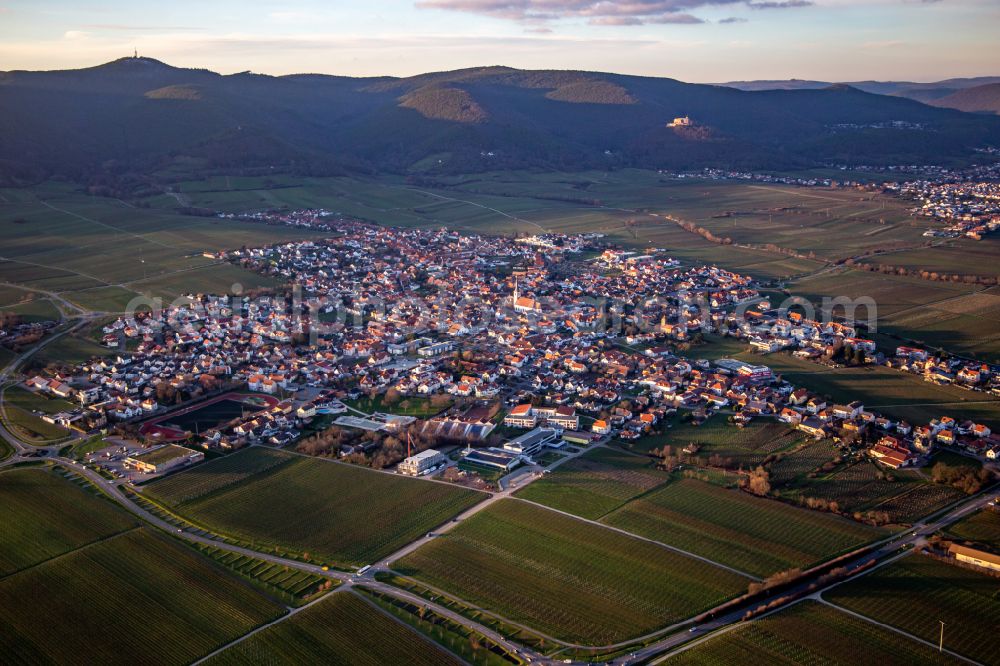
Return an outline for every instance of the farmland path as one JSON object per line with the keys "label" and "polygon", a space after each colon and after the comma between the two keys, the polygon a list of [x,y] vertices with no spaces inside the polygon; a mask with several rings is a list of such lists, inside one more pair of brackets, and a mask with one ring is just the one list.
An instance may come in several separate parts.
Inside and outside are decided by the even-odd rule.
{"label": "farmland path", "polygon": [[619,533],[663,548],[684,556],[692,558],[758,582],[762,581],[763,579],[732,567],[657,540],[641,536],[617,527],[582,517],[529,500],[517,497],[513,499],[540,507],[583,522]]}
{"label": "farmland path", "polygon": [[[917,642],[934,649],[938,649],[938,645],[886,623],[881,622],[828,601],[817,595],[814,599],[827,606],[843,613],[901,635],[913,641]],[[959,660],[977,666],[984,666],[981,663],[953,651],[947,648],[943,648],[942,651]]]}
{"label": "farmland path", "polygon": [[71,216],[90,223],[105,227],[121,234],[134,237],[134,238],[170,249],[176,249],[174,246],[151,239],[144,235],[135,233],[79,214],[53,205],[43,200],[39,200],[41,204],[51,209]]}
{"label": "farmland path", "polygon": [[545,233],[549,231],[537,223],[507,213],[498,209],[471,201],[453,198],[427,191],[410,188],[401,188],[429,196],[446,201],[466,204],[496,213],[509,219],[531,225]]}

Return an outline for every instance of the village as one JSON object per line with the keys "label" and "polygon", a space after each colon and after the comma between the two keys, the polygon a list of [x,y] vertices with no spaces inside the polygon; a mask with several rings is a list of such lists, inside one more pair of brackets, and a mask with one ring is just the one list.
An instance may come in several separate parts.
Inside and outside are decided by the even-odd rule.
{"label": "village", "polygon": [[[939,413],[915,424],[885,417],[856,400],[839,405],[781,379],[765,364],[729,358],[698,360],[707,336],[737,339],[761,356],[782,352],[819,362],[845,357],[977,391],[1000,393],[999,368],[902,346],[888,358],[846,322],[810,320],[761,296],[751,278],[712,266],[685,267],[662,251],[633,252],[605,246],[600,235],[506,238],[464,235],[453,231],[386,228],[332,217],[327,211],[304,211],[258,221],[336,229],[337,237],[226,252],[222,258],[295,285],[290,292],[232,296],[190,295],[184,303],[122,317],[104,327],[104,343],[117,352],[66,370],[27,377],[26,389],[77,403],[78,408],[45,418],[86,433],[111,430],[148,448],[172,447],[161,472],[196,460],[178,443],[212,452],[254,445],[288,446],[326,426],[337,429],[336,441],[321,452],[422,475],[441,466],[437,445],[461,446],[471,468],[507,471],[545,447],[598,439],[639,440],[680,412],[696,424],[718,415],[740,428],[757,419],[777,420],[810,436],[862,451],[888,468],[919,466],[940,446],[987,461],[1000,457],[1000,439],[985,425]],[[394,405],[410,397],[428,402],[433,407],[419,418],[392,413]],[[365,411],[345,404],[366,397],[382,409]],[[130,466],[155,474],[148,461],[135,458]]]}

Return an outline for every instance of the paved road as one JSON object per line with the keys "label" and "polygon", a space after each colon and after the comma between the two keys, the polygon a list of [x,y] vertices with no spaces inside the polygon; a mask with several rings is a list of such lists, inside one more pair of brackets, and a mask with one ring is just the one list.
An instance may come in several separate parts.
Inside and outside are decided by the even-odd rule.
{"label": "paved road", "polygon": [[[871,571],[870,562],[876,562],[876,569],[912,552],[912,547],[923,543],[928,536],[986,506],[1000,497],[1000,487],[994,489],[960,505],[929,521],[920,521],[905,532],[886,541],[873,552],[864,555],[845,565],[854,572],[844,580],[832,583],[814,591],[810,596],[820,599],[823,592]],[[700,625],[694,633],[677,634],[637,651],[632,655],[616,660],[614,664],[626,664],[634,660],[644,660],[664,655],[650,663],[656,664],[661,662],[672,654],[675,649],[706,634],[735,626],[748,608],[741,608],[733,612]],[[808,582],[781,594],[801,593],[807,588]],[[786,608],[789,603],[774,610]]]}

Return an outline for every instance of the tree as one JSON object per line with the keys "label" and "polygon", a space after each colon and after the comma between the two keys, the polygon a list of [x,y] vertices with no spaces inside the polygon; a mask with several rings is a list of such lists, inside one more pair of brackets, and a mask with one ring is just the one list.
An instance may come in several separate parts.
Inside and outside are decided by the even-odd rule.
{"label": "tree", "polygon": [[767,496],[771,491],[771,487],[769,473],[765,468],[759,466],[749,474],[747,482],[747,489],[752,493],[761,496]]}

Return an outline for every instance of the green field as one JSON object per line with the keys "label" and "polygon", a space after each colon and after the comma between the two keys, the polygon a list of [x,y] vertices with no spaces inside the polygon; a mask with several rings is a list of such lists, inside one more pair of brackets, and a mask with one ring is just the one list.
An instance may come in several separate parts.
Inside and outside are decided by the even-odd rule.
{"label": "green field", "polygon": [[[246,287],[273,286],[273,280],[201,256],[203,252],[315,237],[313,232],[295,228],[231,222],[212,218],[185,216],[176,213],[177,201],[162,201],[162,208],[135,208],[114,199],[87,196],[64,184],[53,183],[20,192],[24,195],[0,207],[0,242],[4,258],[0,263],[0,280],[62,294],[85,309],[114,312],[122,309],[134,295],[145,294],[171,299],[186,291],[226,292],[236,281]],[[49,308],[49,313],[58,311],[45,299],[35,299]],[[46,313],[29,312],[36,317]],[[5,301],[16,303],[7,295]]]}
{"label": "green field", "polygon": [[11,433],[30,444],[45,445],[62,439],[68,436],[69,432],[61,426],[49,423],[34,414],[19,407],[5,405],[3,409],[4,423]]}
{"label": "green field", "polygon": [[1000,399],[985,393],[968,391],[954,386],[940,385],[926,381],[920,376],[880,366],[848,367],[832,368],[782,353],[765,356],[742,354],[738,357],[751,362],[765,364],[792,384],[808,389],[839,403],[861,400],[867,410],[906,420],[914,425],[926,423],[931,418],[949,415],[959,421],[969,419],[995,427],[1000,427]]}
{"label": "green field", "polygon": [[85,654],[88,661],[111,664],[186,664],[263,623],[279,616],[285,609],[247,584],[236,580],[192,550],[144,527],[83,547],[0,580],[0,622],[6,629],[0,633],[0,649],[9,663],[73,663]]}
{"label": "green field", "polygon": [[280,550],[305,559],[355,566],[371,563],[411,541],[486,497],[484,494],[441,483],[401,477],[320,459],[303,457],[269,449],[253,448],[207,463],[148,485],[143,493],[196,524],[255,545]]}
{"label": "green field", "polygon": [[3,508],[3,519],[0,523],[0,577],[35,565],[73,550],[134,528],[137,524],[131,517],[117,509],[111,502],[76,484],[55,472],[42,468],[12,469],[0,472],[0,504]]}
{"label": "green field", "polygon": [[749,579],[652,544],[526,503],[508,499],[494,504],[396,563],[398,572],[422,580],[519,623],[564,640],[590,645],[601,645],[639,636],[707,609],[743,591]]}
{"label": "green field", "polygon": [[256,664],[330,664],[357,665],[406,664],[431,666],[457,664],[461,662],[358,596],[349,592],[333,594],[273,626],[259,632],[207,660],[209,666]]}
{"label": "green field", "polygon": [[938,641],[941,621],[946,622],[944,646],[958,653],[984,663],[996,663],[998,655],[995,628],[1000,626],[1000,579],[919,555],[912,555],[902,560],[838,587],[824,595],[827,600],[873,619],[890,625],[934,643]]}
{"label": "green field", "polygon": [[771,465],[772,483],[782,497],[793,501],[813,498],[837,502],[841,511],[851,512],[878,511],[887,513],[893,523],[910,523],[935,512],[965,497],[964,493],[951,486],[931,483],[920,470],[895,470],[890,473],[869,460],[839,464],[830,473],[818,472],[811,479],[809,474],[815,467],[832,459],[829,445],[821,442],[798,453],[794,453]]}
{"label": "green field", "polygon": [[692,479],[681,479],[629,503],[605,517],[602,521],[628,531],[672,545],[760,577],[796,567],[804,567],[847,551],[887,534],[883,532],[834,515],[793,507],[778,501],[755,497],[740,491],[730,490]]}
{"label": "green field", "polygon": [[655,469],[648,458],[604,448],[596,448],[558,467],[549,474],[518,491],[517,496],[590,519],[597,519],[639,495],[648,491],[667,480],[670,476]]}
{"label": "green field", "polygon": [[1000,552],[1000,511],[993,509],[984,509],[948,527],[946,531],[946,536],[956,539],[976,542]]}
{"label": "green field", "polygon": [[729,460],[730,466],[734,469],[740,466],[746,467],[758,465],[771,454],[794,446],[803,439],[802,435],[785,425],[769,420],[759,419],[742,428],[729,424],[723,416],[716,416],[701,424],[679,423],[657,435],[648,436],[624,445],[635,450],[646,452],[662,448],[666,445],[673,446],[675,455],[682,455],[682,449],[692,443],[700,445],[698,456],[706,459],[714,454]]}
{"label": "green field", "polygon": [[[790,284],[788,288],[818,304],[822,296],[870,297],[877,305],[878,329],[880,334],[877,339],[890,352],[900,341],[885,336],[893,335],[936,347],[994,362],[1000,359],[1000,335],[993,324],[1000,315],[1000,291],[970,284],[936,281],[856,270],[846,270],[804,279]],[[963,273],[986,270],[996,274],[997,255],[995,242],[991,247],[991,258],[980,261],[959,256],[953,258],[966,263]],[[895,263],[907,254],[888,255],[886,262]],[[928,259],[938,254],[936,249],[924,251]],[[858,308],[858,317],[863,319],[867,316],[864,308]]]}
{"label": "green field", "polygon": [[797,666],[801,664],[878,664],[886,666],[911,666],[921,664],[952,664],[955,660],[909,638],[813,601],[805,601],[773,615],[747,623],[696,645],[670,658],[668,664],[688,665],[741,666],[750,663]]}

